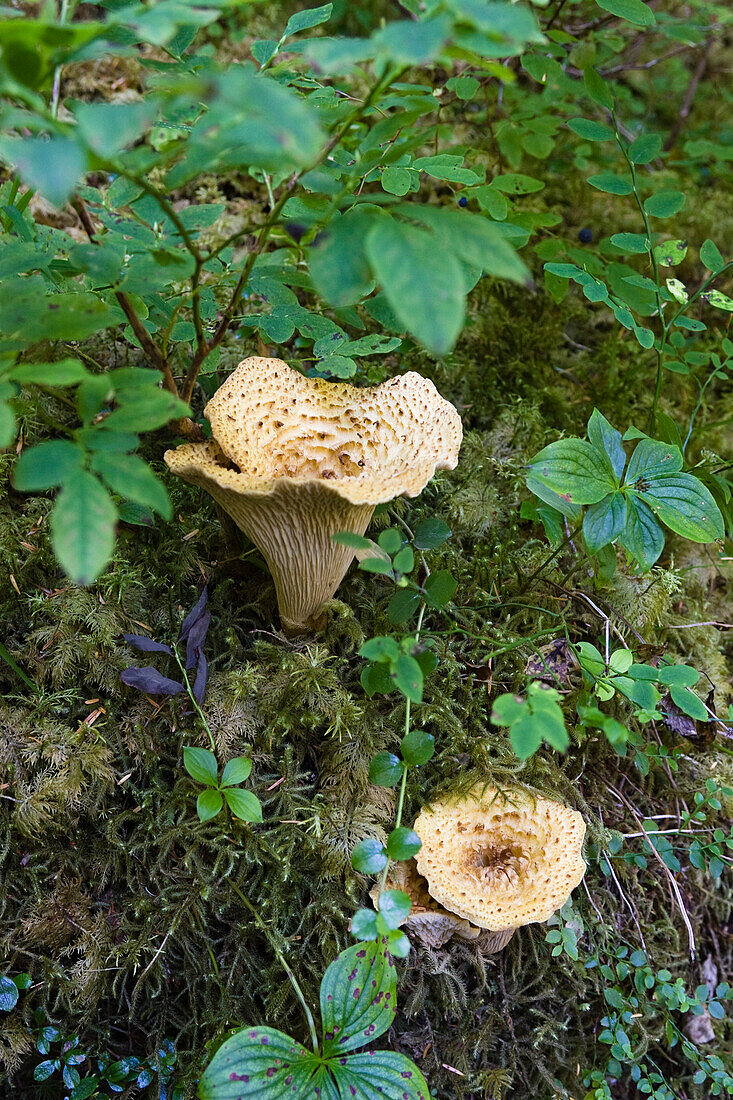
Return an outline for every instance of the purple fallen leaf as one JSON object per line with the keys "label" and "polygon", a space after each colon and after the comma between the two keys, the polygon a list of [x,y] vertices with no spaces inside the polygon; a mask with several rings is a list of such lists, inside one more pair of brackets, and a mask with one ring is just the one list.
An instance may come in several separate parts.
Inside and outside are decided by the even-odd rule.
{"label": "purple fallen leaf", "polygon": [[193,624],[188,634],[187,644],[186,668],[189,669],[197,665],[199,655],[202,649],[209,628],[211,617],[211,613],[207,611]]}
{"label": "purple fallen leaf", "polygon": [[194,625],[204,612],[207,603],[208,595],[208,588],[205,586],[197,602],[184,619],[181,627],[180,640],[185,640]]}
{"label": "purple fallen leaf", "polygon": [[122,682],[127,685],[149,694],[172,695],[178,694],[184,690],[183,686],[180,682],[167,678],[151,665],[142,667],[131,667],[124,670],[121,675]]}
{"label": "purple fallen leaf", "polygon": [[123,639],[129,644],[140,651],[145,652],[164,652],[172,656],[172,651],[169,646],[165,645],[145,636],[133,634],[123,634]]}
{"label": "purple fallen leaf", "polygon": [[202,704],[205,694],[208,676],[208,664],[206,658],[203,653],[200,653],[195,681],[192,689],[194,697],[199,705]]}

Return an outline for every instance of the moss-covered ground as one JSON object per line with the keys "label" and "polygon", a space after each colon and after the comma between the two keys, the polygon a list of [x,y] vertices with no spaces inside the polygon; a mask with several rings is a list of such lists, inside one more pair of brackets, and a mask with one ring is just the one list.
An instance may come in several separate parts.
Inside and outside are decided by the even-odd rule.
{"label": "moss-covered ground", "polygon": [[[271,944],[277,941],[312,1004],[324,968],[349,941],[348,917],[367,900],[370,883],[351,869],[348,856],[356,840],[385,834],[394,818],[393,795],[368,783],[368,761],[376,751],[395,748],[402,731],[405,705],[398,695],[367,697],[360,685],[362,639],[387,632],[388,582],[352,569],[328,610],[327,628],[319,637],[288,639],[279,630],[273,586],[255,551],[226,537],[208,495],[167,478],[175,519],[152,528],[121,524],[115,560],[94,587],[71,587],[51,557],[46,519],[51,499],[17,493],[9,483],[13,453],[0,457],[0,640],[35,688],[0,661],[0,953],[10,972],[27,971],[34,981],[12,1013],[0,1015],[0,1061],[9,1097],[62,1097],[62,1086],[33,1084],[35,1009],[90,1051],[147,1057],[169,1039],[178,1053],[177,1081],[191,1097],[209,1048],[232,1026],[262,1021],[302,1035],[302,1012]],[[483,957],[473,945],[456,940],[438,951],[417,944],[401,968],[398,1018],[386,1041],[417,1059],[438,1098],[582,1099],[586,1073],[607,1067],[608,1047],[599,1041],[609,982],[588,958],[607,960],[626,944],[694,990],[713,969],[721,982],[733,976],[733,891],[728,870],[718,880],[692,866],[682,844],[679,874],[643,851],[638,821],[658,817],[675,823],[709,779],[733,785],[733,744],[723,736],[685,738],[658,723],[644,734],[662,757],[646,774],[599,736],[575,735],[567,755],[543,751],[521,765],[489,716],[495,693],[524,688],[527,661],[555,636],[602,644],[606,623],[633,648],[693,664],[711,683],[718,713],[725,713],[731,694],[732,633],[723,625],[732,622],[731,563],[710,549],[670,540],[658,566],[642,577],[623,566],[610,584],[596,590],[571,542],[554,558],[540,526],[520,517],[525,460],[560,433],[581,434],[594,405],[621,429],[646,417],[654,368],[633,339],[572,291],[560,305],[542,288],[540,264],[533,293],[484,282],[472,294],[469,322],[454,354],[441,362],[415,349],[379,369],[418,369],[461,410],[466,437],[457,470],[438,475],[417,501],[400,502],[374,519],[373,532],[397,515],[411,526],[427,514],[445,518],[453,537],[430,555],[430,568],[449,568],[459,582],[451,615],[427,614],[441,664],[413,713],[415,725],[435,734],[437,756],[408,785],[408,822],[435,792],[476,777],[527,785],[581,810],[589,826],[588,871],[568,918],[580,951],[553,956],[543,925],[523,928],[500,955]],[[120,683],[123,668],[144,662],[121,639],[124,632],[145,633],[171,644],[205,581],[213,619],[206,648],[212,674],[203,707],[221,758],[252,754],[252,788],[264,804],[265,824],[253,827],[223,816],[202,824],[195,814],[196,787],[182,769],[182,746],[209,744],[200,720],[181,697],[163,704]],[[629,1031],[635,1057],[656,1064],[679,1096],[705,1100],[691,1066],[665,1032],[670,1015],[649,1003]],[[602,234],[614,200],[560,184],[543,194],[542,206],[560,214],[568,238],[584,225]],[[729,199],[693,182],[683,231],[700,241],[714,228],[719,248],[733,250],[733,209]],[[55,398],[26,395],[23,437],[32,442],[51,432],[46,422],[71,415]],[[713,389],[707,447],[729,455],[731,395]],[[664,394],[664,409],[684,420],[694,393],[681,383]],[[731,1023],[713,1019],[714,1040],[699,1050],[730,1058]],[[226,368],[255,349],[246,338],[229,340],[222,362]],[[145,443],[160,472],[168,437],[162,432]],[[120,361],[139,354],[120,343],[96,350]],[[620,1100],[638,1095],[626,1072],[611,1093]],[[270,932],[265,937],[240,900],[240,892],[254,904]],[[708,819],[729,827],[733,802]],[[615,858],[603,857],[619,834],[626,838]],[[619,204],[613,229],[625,229]],[[296,348],[277,349],[295,363]]]}

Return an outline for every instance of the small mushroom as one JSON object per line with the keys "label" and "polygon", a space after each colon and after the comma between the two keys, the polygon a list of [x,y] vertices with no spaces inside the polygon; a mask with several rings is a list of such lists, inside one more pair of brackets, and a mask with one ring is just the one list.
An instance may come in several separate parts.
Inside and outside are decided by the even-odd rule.
{"label": "small mushroom", "polygon": [[[404,891],[412,902],[410,913],[400,924],[411,932],[422,942],[433,948],[441,947],[454,937],[468,941],[476,941],[484,953],[495,953],[506,945],[513,934],[513,929],[496,933],[487,931],[443,908],[430,896],[426,881],[417,871],[414,859],[394,863],[390,868],[385,888]],[[380,892],[378,884],[369,892],[373,902],[377,908]]]}
{"label": "small mushroom", "polygon": [[462,436],[461,420],[455,408],[442,398],[431,381],[411,372],[370,389],[303,376],[281,360],[252,357],[242,361],[204,408],[212,428],[212,441],[183,445],[164,454],[169,468],[188,482],[203,486],[261,551],[273,575],[283,628],[293,634],[317,627],[324,603],[333,596],[352,560],[354,549],[334,542],[331,535],[343,530],[363,535],[376,505],[402,495],[417,496],[437,470],[455,468]]}
{"label": "small mushroom", "polygon": [[579,813],[562,804],[519,791],[506,792],[478,785],[465,795],[452,795],[422,810],[413,826],[423,845],[415,858],[417,871],[425,877],[430,895],[443,908],[476,926],[499,934],[527,924],[545,921],[566,902],[585,874],[586,866],[581,854],[586,825]]}

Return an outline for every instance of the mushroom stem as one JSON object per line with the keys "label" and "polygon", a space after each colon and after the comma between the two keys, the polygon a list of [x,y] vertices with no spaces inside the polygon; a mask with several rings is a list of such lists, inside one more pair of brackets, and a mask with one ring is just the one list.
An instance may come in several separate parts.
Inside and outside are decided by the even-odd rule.
{"label": "mushroom stem", "polygon": [[217,501],[261,552],[266,561],[274,581],[283,630],[290,635],[309,631],[321,627],[323,605],[335,594],[353,559],[354,549],[334,542],[331,536],[345,530],[361,535],[367,528],[375,507],[371,504],[355,505],[334,493],[324,491],[318,482],[301,484],[296,488],[282,480],[268,497],[246,496],[224,488],[208,486]]}

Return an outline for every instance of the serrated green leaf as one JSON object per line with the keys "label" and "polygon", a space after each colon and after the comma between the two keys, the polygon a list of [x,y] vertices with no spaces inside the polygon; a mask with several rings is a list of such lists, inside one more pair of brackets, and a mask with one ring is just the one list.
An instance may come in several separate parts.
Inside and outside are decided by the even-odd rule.
{"label": "serrated green leaf", "polygon": [[14,487],[19,490],[29,492],[41,491],[64,484],[76,472],[81,470],[84,456],[80,447],[70,441],[61,440],[43,442],[22,452],[15,467],[13,478]]}
{"label": "serrated green leaf", "polygon": [[92,455],[91,462],[92,469],[100,475],[110,489],[126,499],[155,510],[163,519],[171,519],[172,507],[164,485],[140,456],[121,453],[98,452]]}
{"label": "serrated green leaf", "polygon": [[170,392],[160,389],[153,390],[147,388],[143,390],[134,390],[125,394],[119,405],[106,419],[107,426],[113,430],[138,432],[155,430],[175,418],[189,416],[190,412],[188,405]]}
{"label": "serrated green leaf", "polygon": [[117,511],[111,498],[98,479],[86,471],[79,469],[74,471],[66,478],[51,515],[51,529],[55,556],[74,583],[85,585],[92,582],[108,562],[113,552]]}
{"label": "serrated green leaf", "polygon": [[383,288],[389,303],[402,325],[429,349],[443,355],[452,348],[460,332],[464,320],[465,300],[460,264],[455,257],[436,248],[435,239],[430,233],[394,219],[382,217],[367,232],[365,246],[372,268]]}

